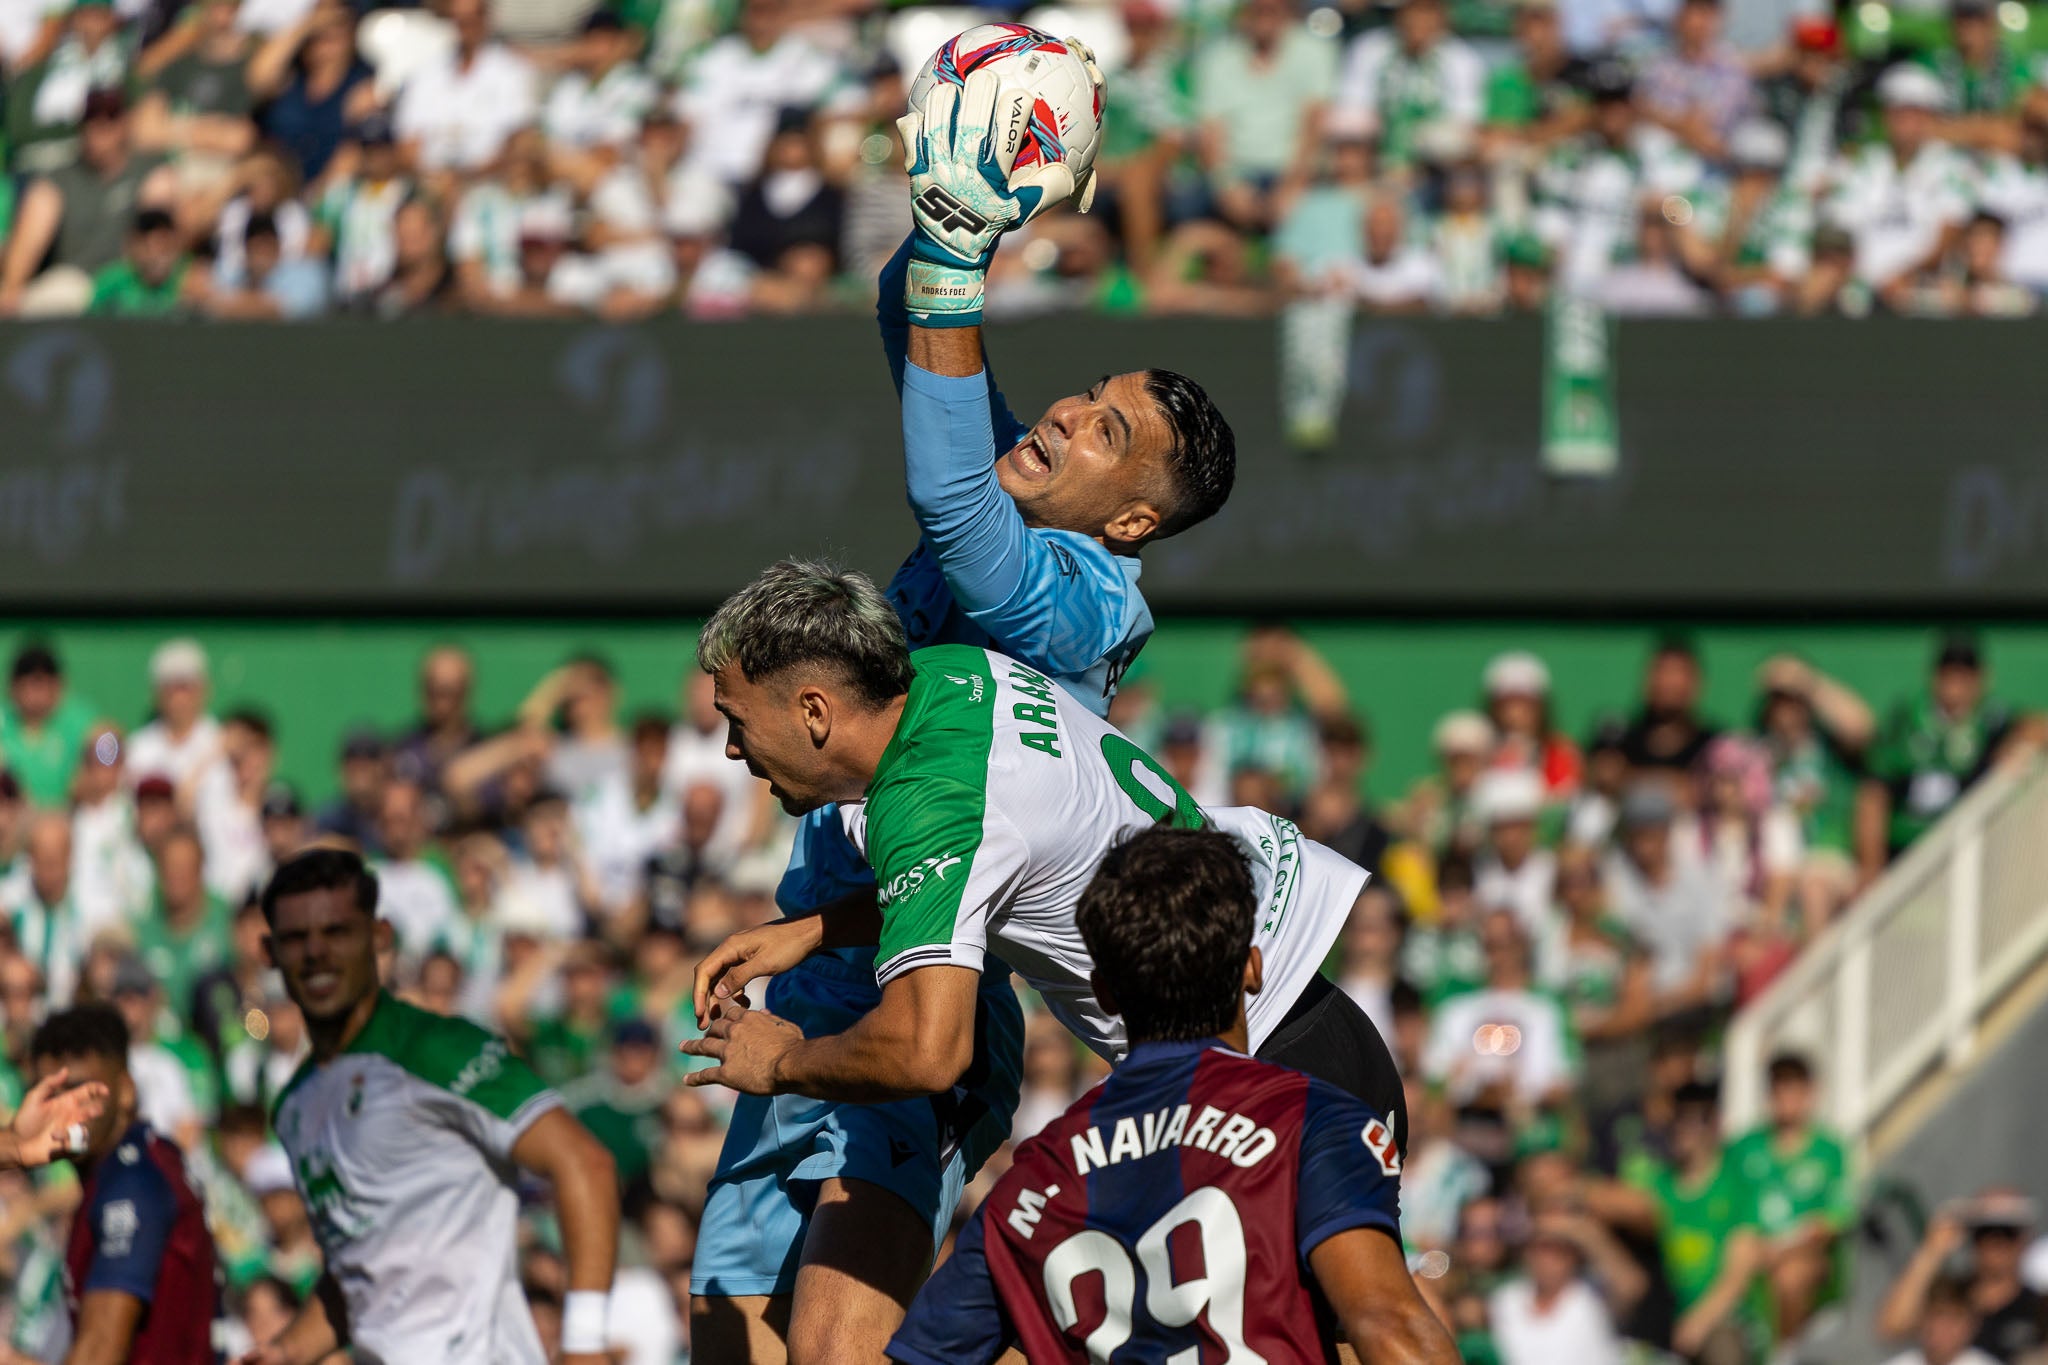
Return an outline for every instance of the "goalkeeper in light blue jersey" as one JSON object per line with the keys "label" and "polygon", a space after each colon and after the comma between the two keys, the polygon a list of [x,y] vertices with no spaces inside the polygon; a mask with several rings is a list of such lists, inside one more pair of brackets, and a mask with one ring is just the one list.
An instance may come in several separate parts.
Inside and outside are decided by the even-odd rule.
{"label": "goalkeeper in light blue jersey", "polygon": [[[994,647],[1048,674],[1099,715],[1153,628],[1139,584],[1141,547],[1211,517],[1228,497],[1236,467],[1232,431],[1197,383],[1167,370],[1107,376],[1026,426],[1010,411],[985,366],[981,343],[982,280],[1001,234],[1072,194],[1073,178],[1058,162],[1035,172],[1038,183],[1013,191],[991,150],[1014,93],[977,74],[904,120],[915,230],[881,275],[878,319],[903,418],[907,496],[923,535],[887,589],[914,649],[949,642]],[[705,1360],[767,1362],[880,1358],[948,1227],[964,1183],[1008,1135],[1021,1073],[1022,1021],[1005,969],[982,973],[975,1061],[950,1094],[886,1104],[841,1106],[794,1095],[739,1098],[704,1213],[693,1271],[693,1347]],[[844,1030],[879,1001],[872,946],[836,945],[774,975],[764,1005],[813,1036]],[[829,808],[806,817],[776,900],[793,917],[849,900],[873,908],[874,878]]]}

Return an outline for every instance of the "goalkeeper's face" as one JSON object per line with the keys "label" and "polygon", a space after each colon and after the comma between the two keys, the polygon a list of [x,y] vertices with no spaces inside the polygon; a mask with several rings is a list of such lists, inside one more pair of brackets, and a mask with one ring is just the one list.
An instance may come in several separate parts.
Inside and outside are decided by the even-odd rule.
{"label": "goalkeeper's face", "polygon": [[1145,371],[1105,377],[1086,392],[1056,401],[1026,435],[997,461],[998,481],[1031,526],[1078,532],[1098,539],[1114,550],[1133,551],[1155,535],[1167,515],[1168,457],[1173,445],[1173,431],[1147,388]]}

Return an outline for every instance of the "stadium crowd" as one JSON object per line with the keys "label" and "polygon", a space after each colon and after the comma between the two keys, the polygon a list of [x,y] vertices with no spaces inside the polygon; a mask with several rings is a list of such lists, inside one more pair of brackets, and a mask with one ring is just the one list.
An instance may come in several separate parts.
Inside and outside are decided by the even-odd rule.
{"label": "stadium crowd", "polygon": [[[1962,0],[1933,25],[1875,4],[1800,16],[1743,51],[1726,40],[1720,0],[1415,0],[1306,9],[1296,0],[1123,0],[1044,16],[1096,34],[1112,83],[1096,214],[1052,214],[1006,242],[989,285],[995,315],[1078,307],[1124,312],[1258,314],[1297,304],[1470,315],[1533,310],[1556,290],[1626,313],[2023,314],[2048,286],[2048,93],[2027,48],[2024,5]],[[4,0],[1,6],[0,316],[91,314],[297,319],[339,313],[726,317],[865,305],[878,267],[909,227],[897,116],[919,52],[889,37],[916,15],[863,0],[453,0],[363,13],[340,0]]]}
{"label": "stadium crowd", "polygon": [[[1706,1362],[1759,1361],[1838,1298],[1859,1200],[1842,1145],[1816,1120],[1816,1079],[1802,1057],[1771,1059],[1771,1126],[1724,1142],[1716,1111],[1717,1036],[1732,1007],[1762,988],[1853,894],[1992,766],[2040,747],[2040,720],[1993,697],[1974,641],[1945,639],[1926,679],[1871,700],[1789,656],[1761,669],[1753,715],[1725,730],[1699,711],[1701,662],[1682,639],[1655,644],[1636,700],[1580,742],[1551,725],[1548,669],[1530,653],[1501,654],[1474,683],[1484,707],[1445,714],[1433,733],[1439,770],[1383,806],[1367,799],[1372,739],[1344,682],[1298,635],[1268,626],[1246,636],[1234,700],[1213,715],[1171,713],[1140,671],[1127,679],[1112,717],[1205,802],[1253,803],[1294,814],[1308,833],[1376,871],[1327,969],[1383,1031],[1407,1080],[1412,1130],[1401,1206],[1411,1262],[1470,1362],[1597,1365],[1647,1344]],[[317,1277],[320,1257],[288,1162],[268,1134],[268,1111],[306,1052],[305,1025],[265,962],[258,889],[275,860],[316,839],[345,841],[370,855],[397,938],[386,979],[413,1003],[502,1030],[616,1158],[629,1229],[612,1315],[622,1361],[638,1365],[685,1361],[688,1281],[697,1218],[721,1143],[726,1092],[682,1087],[694,962],[732,930],[771,918],[791,824],[725,745],[706,677],[683,680],[678,714],[620,715],[618,680],[601,656],[575,657],[538,681],[509,723],[473,713],[474,661],[448,646],[420,661],[417,722],[397,734],[353,733],[338,755],[337,797],[314,809],[275,776],[279,737],[254,698],[218,709],[202,647],[171,639],[151,656],[152,714],[131,730],[71,690],[55,649],[30,641],[13,654],[0,719],[0,1086],[18,1102],[26,1043],[44,1011],[76,1000],[112,1001],[128,1023],[142,1115],[186,1149],[221,1247],[237,1330],[266,1341]],[[1970,1341],[2009,1363],[2048,1341],[2048,1303],[2021,1279],[2030,1204],[1995,1193],[1937,1218],[1885,1304],[1880,1330],[1945,1365]],[[57,1251],[78,1187],[61,1165],[35,1179],[0,1175],[0,1272],[13,1287],[5,1361],[58,1361],[65,1317]],[[1042,1009],[1029,1010],[1019,1140],[1056,1115],[1105,1068]],[[564,1272],[544,1191],[532,1191],[521,1264],[546,1336]],[[1974,1279],[1945,1279],[1950,1256],[1968,1242]]]}

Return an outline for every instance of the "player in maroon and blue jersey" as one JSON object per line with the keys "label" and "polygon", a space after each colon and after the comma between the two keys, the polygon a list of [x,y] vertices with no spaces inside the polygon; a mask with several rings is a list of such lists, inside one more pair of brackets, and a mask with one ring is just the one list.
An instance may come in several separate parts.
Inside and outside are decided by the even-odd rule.
{"label": "player in maroon and blue jersey", "polygon": [[1261,987],[1261,953],[1251,945],[1256,900],[1244,857],[1226,834],[1158,828],[1140,834],[1108,853],[1078,907],[1077,923],[1096,966],[1092,984],[1104,1008],[1123,1017],[1133,1047],[1112,1076],[1018,1150],[1015,1161],[917,1299],[888,1353],[903,1365],[976,1365],[1017,1346],[1033,1362],[1249,1364],[1333,1360],[1339,1331],[1367,1364],[1456,1365],[1453,1342],[1412,1285],[1398,1233],[1399,1151],[1387,1116],[1322,1080],[1248,1056],[1244,995]]}
{"label": "player in maroon and blue jersey", "polygon": [[76,1158],[83,1182],[82,1203],[74,1215],[65,1260],[66,1291],[74,1322],[73,1341],[64,1365],[210,1365],[219,1360],[213,1337],[220,1307],[216,1252],[200,1199],[188,1181],[179,1149],[137,1118],[136,1090],[127,1066],[128,1032],[120,1015],[108,1006],[83,1006],[50,1016],[37,1030],[30,1049],[39,1075],[65,1073],[83,1083],[105,1085],[109,1098],[103,1110],[87,1124],[85,1153]]}

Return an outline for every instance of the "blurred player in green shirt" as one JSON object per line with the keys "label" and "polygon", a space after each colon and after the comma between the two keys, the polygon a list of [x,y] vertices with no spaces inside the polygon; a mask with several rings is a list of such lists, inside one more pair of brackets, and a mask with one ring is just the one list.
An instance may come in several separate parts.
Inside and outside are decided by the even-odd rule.
{"label": "blurred player in green shirt", "polygon": [[29,801],[38,807],[64,807],[70,799],[72,781],[95,718],[92,705],[67,692],[59,659],[48,646],[35,641],[21,647],[12,661],[7,698],[0,706],[0,762],[17,777]]}
{"label": "blurred player in green shirt", "polygon": [[1802,1056],[1783,1052],[1769,1062],[1769,1123],[1739,1137],[1729,1147],[1727,1160],[1756,1193],[1764,1265],[1774,1300],[1776,1330],[1782,1340],[1801,1331],[1816,1309],[1842,1294],[1847,1270],[1845,1235],[1857,1212],[1843,1143],[1815,1122],[1816,1094],[1810,1063]]}

